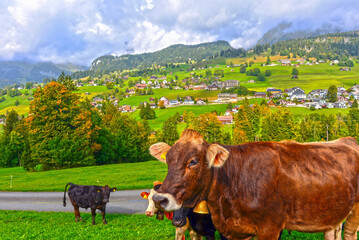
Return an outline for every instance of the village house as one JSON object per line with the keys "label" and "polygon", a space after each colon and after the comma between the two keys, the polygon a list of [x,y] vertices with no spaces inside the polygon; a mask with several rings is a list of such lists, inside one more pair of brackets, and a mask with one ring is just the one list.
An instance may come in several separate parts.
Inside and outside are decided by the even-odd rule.
{"label": "village house", "polygon": [[196,105],[206,105],[206,102],[201,99],[198,99]]}
{"label": "village house", "polygon": [[103,100],[103,99],[99,97],[95,97],[94,99],[93,97],[93,102],[102,102]]}
{"label": "village house", "polygon": [[283,65],[290,65],[291,63],[292,62],[288,59],[282,59],[277,61]]}
{"label": "village house", "polygon": [[267,87],[267,92],[271,93],[270,94],[270,98],[279,98],[283,96],[283,93],[281,89],[277,89],[273,88],[269,89]]}
{"label": "village house", "polygon": [[224,124],[232,124],[233,122],[233,116],[231,115],[227,116],[217,116],[217,119],[223,123]]}
{"label": "village house", "polygon": [[211,91],[218,90],[218,85],[215,83],[212,84],[207,86],[207,90]]}
{"label": "village house", "polygon": [[169,104],[170,106],[179,105],[179,101],[176,99],[174,100],[169,100]]}
{"label": "village house", "polygon": [[247,82],[249,83],[256,83],[256,81],[252,79]]}
{"label": "village house", "polygon": [[337,101],[346,102],[350,101],[349,100],[349,99],[343,96],[337,96]]}
{"label": "village house", "polygon": [[267,102],[267,106],[271,107],[275,107],[276,106],[273,100],[271,99]]}
{"label": "village house", "polygon": [[346,109],[348,107],[346,103],[341,101],[338,101],[334,103],[335,108]]}
{"label": "village house", "polygon": [[308,93],[306,99],[309,100],[320,99],[324,99],[326,97],[327,93],[328,90],[326,89],[315,89],[317,90],[312,90],[312,91]]}
{"label": "village house", "polygon": [[207,86],[205,85],[195,85],[194,87],[193,85],[193,90],[207,90]]}
{"label": "village house", "polygon": [[146,89],[146,86],[148,85],[144,84],[136,84],[136,88],[139,89]]}
{"label": "village house", "polygon": [[221,102],[237,102],[238,98],[237,100],[237,94],[225,93],[222,93],[218,94],[218,100],[216,101]]}
{"label": "village house", "polygon": [[131,112],[132,110],[131,106],[129,105],[124,105],[119,108],[121,112]]}
{"label": "village house", "polygon": [[183,102],[184,105],[194,105],[194,101],[190,99],[185,99]]}
{"label": "village house", "polygon": [[150,103],[150,108],[155,109],[157,107],[156,103]]}
{"label": "village house", "polygon": [[216,83],[219,89],[220,88],[225,88],[227,89],[239,86],[239,81],[237,80],[225,80],[227,81],[219,82],[217,81]]}
{"label": "village house", "polygon": [[352,97],[357,100],[359,99],[359,92],[350,92],[349,95],[349,99],[352,95]]}
{"label": "village house", "polygon": [[296,99],[298,100],[302,99],[306,99],[306,95],[304,90],[299,87],[293,87],[295,88],[285,89],[284,93],[287,93],[291,101],[292,100]]}
{"label": "village house", "polygon": [[265,92],[255,92],[254,94],[255,98],[266,98],[266,96],[267,96]]}

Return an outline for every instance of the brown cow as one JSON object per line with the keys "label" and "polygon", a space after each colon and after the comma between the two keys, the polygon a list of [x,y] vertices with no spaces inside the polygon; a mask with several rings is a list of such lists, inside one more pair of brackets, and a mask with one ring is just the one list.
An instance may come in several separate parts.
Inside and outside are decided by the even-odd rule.
{"label": "brown cow", "polygon": [[287,142],[256,142],[233,146],[207,143],[197,131],[187,129],[182,133],[181,137],[172,147],[164,143],[158,143],[151,146],[150,153],[159,160],[168,164],[168,173],[161,187],[153,197],[154,202],[162,209],[168,211],[176,210],[182,207],[193,207],[203,200],[207,200],[214,224],[217,230],[229,239],[243,239],[257,235],[259,240],[277,240],[282,229],[306,232],[321,232],[334,233],[343,220],[347,217],[344,233],[346,240],[356,240],[356,233],[359,223],[359,148],[354,138],[342,138],[335,141],[324,143],[307,143],[303,144],[291,141]]}

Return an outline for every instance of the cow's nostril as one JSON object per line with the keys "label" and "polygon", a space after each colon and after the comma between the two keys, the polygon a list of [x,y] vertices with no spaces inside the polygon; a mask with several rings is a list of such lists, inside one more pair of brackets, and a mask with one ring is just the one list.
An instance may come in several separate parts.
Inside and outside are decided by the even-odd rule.
{"label": "cow's nostril", "polygon": [[165,207],[167,206],[169,201],[166,197],[156,194],[155,194],[152,199],[154,202],[156,206],[157,207],[161,209],[167,208]]}

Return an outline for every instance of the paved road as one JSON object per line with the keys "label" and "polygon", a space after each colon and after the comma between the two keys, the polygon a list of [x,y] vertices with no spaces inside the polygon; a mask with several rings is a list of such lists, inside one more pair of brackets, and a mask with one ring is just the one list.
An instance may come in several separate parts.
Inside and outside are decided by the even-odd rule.
{"label": "paved road", "polygon": [[[73,212],[73,208],[66,192],[66,199],[67,205],[63,208],[63,200],[64,192],[0,192],[0,210],[20,210],[43,211],[66,212]],[[110,196],[110,201],[106,207],[106,213],[124,213],[129,214],[140,213],[144,213],[147,206],[147,200],[142,199],[140,195],[141,191],[150,191],[148,190],[130,190],[126,191],[120,191],[112,192]],[[80,212],[90,212],[90,210],[80,209]]]}

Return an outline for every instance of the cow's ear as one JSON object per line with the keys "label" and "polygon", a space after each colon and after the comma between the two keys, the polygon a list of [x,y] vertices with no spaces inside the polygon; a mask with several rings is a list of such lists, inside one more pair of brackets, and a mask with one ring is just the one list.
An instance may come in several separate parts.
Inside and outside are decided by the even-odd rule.
{"label": "cow's ear", "polygon": [[165,143],[161,142],[159,143],[153,144],[150,148],[150,154],[160,161],[164,163],[166,163],[166,155],[169,150],[170,150],[171,146]]}
{"label": "cow's ear", "polygon": [[217,144],[213,144],[209,146],[206,156],[208,161],[209,167],[222,167],[224,163],[225,163],[229,156],[229,151]]}
{"label": "cow's ear", "polygon": [[111,192],[113,192],[117,190],[117,188],[115,187],[113,188],[111,188]]}
{"label": "cow's ear", "polygon": [[148,199],[148,197],[150,193],[146,192],[142,192],[141,195],[142,198],[147,199]]}

